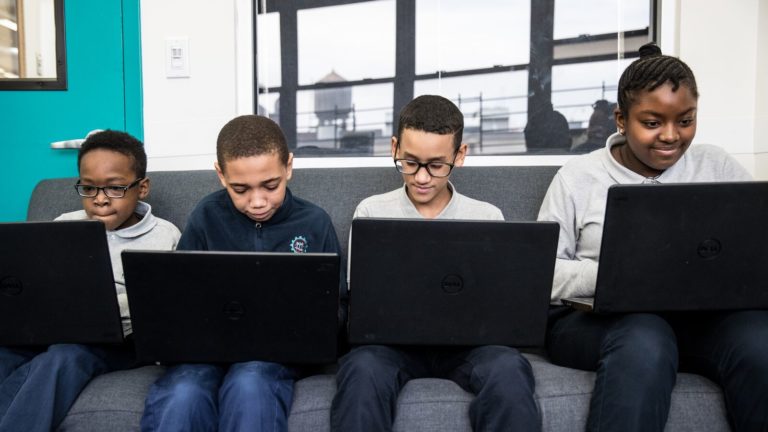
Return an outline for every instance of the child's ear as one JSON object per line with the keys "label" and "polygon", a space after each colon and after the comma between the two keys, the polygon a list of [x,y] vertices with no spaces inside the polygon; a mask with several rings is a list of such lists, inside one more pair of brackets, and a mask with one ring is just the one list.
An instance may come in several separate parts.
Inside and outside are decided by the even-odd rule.
{"label": "child's ear", "polygon": [[286,165],[286,179],[287,181],[291,179],[292,175],[292,171],[293,153],[289,152],[288,157],[288,159]]}
{"label": "child's ear", "polygon": [[219,165],[218,162],[214,162],[214,166],[221,184],[226,190],[227,187],[227,183],[222,169]]}
{"label": "child's ear", "polygon": [[625,122],[626,120],[618,107],[614,110],[614,117],[617,128],[618,131],[623,135],[626,128],[625,127]]}
{"label": "child's ear", "polygon": [[463,166],[464,161],[466,155],[468,151],[468,147],[466,143],[462,143],[456,153],[456,156],[454,162],[454,166]]}
{"label": "child's ear", "polygon": [[139,182],[138,187],[139,191],[138,195],[139,199],[143,199],[147,197],[150,191],[150,180],[149,178],[145,178]]}

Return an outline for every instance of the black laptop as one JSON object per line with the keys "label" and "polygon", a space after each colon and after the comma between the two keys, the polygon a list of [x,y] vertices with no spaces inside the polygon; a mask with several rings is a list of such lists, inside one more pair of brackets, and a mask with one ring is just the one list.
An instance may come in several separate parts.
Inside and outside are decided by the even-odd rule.
{"label": "black laptop", "polygon": [[275,253],[156,251],[124,251],[122,256],[137,356],[142,361],[178,363],[228,363],[252,360],[260,360],[284,363],[326,363],[335,361],[337,353],[339,278],[339,258],[337,254],[307,253],[303,254]]}
{"label": "black laptop", "polygon": [[34,222],[0,223],[0,346],[40,346],[58,343],[120,343],[123,339],[122,326],[104,225],[97,221],[62,221],[58,222]]}
{"label": "black laptop", "polygon": [[599,266],[594,299],[563,299],[563,303],[581,309],[602,313],[763,309],[768,308],[768,182],[732,182],[649,185],[613,185],[608,192]]}
{"label": "black laptop", "polygon": [[359,218],[352,221],[351,248],[349,341],[354,344],[377,344],[443,346],[473,346],[494,344],[513,346],[534,346],[543,345],[559,229],[556,223],[534,222],[381,219]]}

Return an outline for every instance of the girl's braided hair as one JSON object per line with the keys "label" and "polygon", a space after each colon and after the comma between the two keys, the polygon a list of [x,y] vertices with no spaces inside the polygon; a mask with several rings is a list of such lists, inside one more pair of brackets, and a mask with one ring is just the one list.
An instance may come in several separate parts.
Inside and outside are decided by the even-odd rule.
{"label": "girl's braided hair", "polygon": [[622,114],[626,117],[630,106],[634,101],[634,96],[637,91],[652,91],[668,82],[672,85],[672,90],[676,91],[682,85],[686,85],[696,99],[699,95],[694,75],[691,69],[681,60],[675,57],[664,55],[655,43],[651,42],[639,48],[640,58],[631,63],[622,73],[618,86],[618,106]]}

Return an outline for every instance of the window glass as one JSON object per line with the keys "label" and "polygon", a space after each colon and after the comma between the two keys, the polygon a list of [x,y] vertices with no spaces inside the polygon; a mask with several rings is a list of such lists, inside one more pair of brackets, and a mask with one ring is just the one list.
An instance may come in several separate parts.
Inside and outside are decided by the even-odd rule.
{"label": "window glass", "polygon": [[592,142],[588,144],[592,148],[602,147],[608,135],[616,131],[612,113],[617,99],[617,88],[620,75],[632,60],[627,59],[618,61],[614,60],[609,61],[557,66],[553,67],[552,86],[552,101],[554,109],[564,115],[568,123],[573,139],[572,148],[577,150],[585,144],[589,137]]}
{"label": "window glass", "polygon": [[278,87],[281,85],[280,38],[280,17],[279,13],[273,12],[272,13],[260,14],[257,17],[257,66],[258,88],[265,89]]}
{"label": "window glass", "polygon": [[649,27],[650,13],[650,0],[591,0],[587,3],[583,0],[556,0],[554,18],[554,39],[574,38],[583,35],[594,35],[621,32],[631,30],[644,29]]}
{"label": "window glass", "polygon": [[274,91],[268,91],[268,92],[258,94],[258,105],[257,114],[269,117],[279,123],[279,93]]}
{"label": "window glass", "polygon": [[382,156],[390,154],[390,139],[392,132],[392,114],[393,84],[376,84],[298,91],[297,96],[297,155],[331,155]]}
{"label": "window glass", "polygon": [[395,0],[380,0],[346,5],[313,8],[298,11],[297,19],[298,31],[298,41],[299,85],[317,84],[324,77],[333,72],[349,80],[359,80],[394,76],[395,70]]}
{"label": "window glass", "polygon": [[19,56],[19,21],[17,13],[16,1],[6,0],[0,0],[0,78],[18,78],[21,76]]}
{"label": "window glass", "polygon": [[448,0],[417,0],[416,7],[416,74],[472,69],[488,68],[498,65],[528,64],[530,31],[530,0],[484,0],[480,1]]}

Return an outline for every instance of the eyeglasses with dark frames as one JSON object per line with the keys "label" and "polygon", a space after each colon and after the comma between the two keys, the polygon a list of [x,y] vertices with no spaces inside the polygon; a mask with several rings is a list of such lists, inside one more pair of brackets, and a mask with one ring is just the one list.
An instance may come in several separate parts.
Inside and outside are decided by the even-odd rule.
{"label": "eyeglasses with dark frames", "polygon": [[[396,169],[402,174],[411,175],[415,175],[423,167],[431,177],[440,178],[448,177],[455,165],[455,161],[458,154],[458,148],[454,153],[452,162],[433,161],[424,163],[411,159],[403,158],[395,158],[394,161]],[[396,151],[396,153],[399,149],[399,143]]]}
{"label": "eyeglasses with dark frames", "polygon": [[78,194],[82,197],[91,198],[97,196],[100,190],[104,192],[105,196],[112,198],[123,198],[128,190],[139,184],[145,177],[140,177],[128,185],[116,185],[98,186],[79,183],[75,184],[74,186]]}
{"label": "eyeglasses with dark frames", "polygon": [[415,160],[398,158],[400,159],[394,159],[395,167],[400,173],[408,175],[415,175],[422,167],[426,169],[428,174],[432,177],[441,178],[449,176],[454,166],[453,163],[434,161],[432,162],[422,163]]}

